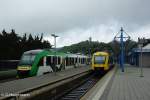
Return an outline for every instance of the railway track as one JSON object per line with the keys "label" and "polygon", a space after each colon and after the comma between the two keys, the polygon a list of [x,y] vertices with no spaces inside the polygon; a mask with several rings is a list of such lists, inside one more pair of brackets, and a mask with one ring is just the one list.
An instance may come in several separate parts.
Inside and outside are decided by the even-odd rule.
{"label": "railway track", "polygon": [[65,93],[63,93],[65,94],[60,97],[55,100],[78,100],[85,94],[87,93],[85,92],[88,92],[100,79],[103,75],[100,75],[99,73],[99,75],[95,73],[93,73],[88,77],[85,78],[87,79],[83,79],[75,88],[73,88],[69,91]]}
{"label": "railway track", "polygon": [[0,83],[11,81],[16,79],[15,76],[16,78],[17,70],[8,70],[6,71],[0,71]]}

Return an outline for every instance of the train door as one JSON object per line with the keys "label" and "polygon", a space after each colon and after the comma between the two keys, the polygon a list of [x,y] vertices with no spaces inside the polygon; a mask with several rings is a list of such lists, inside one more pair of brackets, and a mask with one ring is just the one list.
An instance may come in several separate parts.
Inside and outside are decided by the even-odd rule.
{"label": "train door", "polygon": [[61,57],[60,56],[61,61],[60,59],[60,70],[65,70],[66,62],[65,58]]}
{"label": "train door", "polygon": [[73,59],[73,57],[66,57],[66,65],[65,69],[67,69],[74,68],[73,62],[74,64]]}
{"label": "train door", "polygon": [[61,58],[62,57],[58,56],[55,58],[57,59],[56,66],[58,70],[61,70]]}
{"label": "train door", "polygon": [[46,58],[48,57],[44,57],[40,60],[39,64],[40,62],[38,72],[37,71],[37,76],[45,74],[52,72],[53,72],[53,71],[49,64],[47,64],[48,59]]}
{"label": "train door", "polygon": [[78,57],[75,57],[75,67],[78,67]]}

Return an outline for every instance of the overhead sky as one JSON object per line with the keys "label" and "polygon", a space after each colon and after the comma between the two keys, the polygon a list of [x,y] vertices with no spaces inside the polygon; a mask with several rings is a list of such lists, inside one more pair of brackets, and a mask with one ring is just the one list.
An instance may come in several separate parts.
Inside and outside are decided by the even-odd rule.
{"label": "overhead sky", "polygon": [[24,32],[25,33],[39,34],[44,33],[44,39],[49,40],[53,45],[53,39],[51,36],[52,32],[60,36],[57,40],[58,47],[60,47],[71,44],[86,40],[90,37],[92,37],[92,40],[97,41],[103,42],[107,42],[111,41],[116,34],[120,29],[120,27],[124,27],[125,31],[130,35],[133,40],[137,40],[138,37],[143,37],[150,38],[150,0],[0,0],[0,30],[6,29],[4,30],[9,31],[14,28],[18,34],[19,32],[21,36]]}

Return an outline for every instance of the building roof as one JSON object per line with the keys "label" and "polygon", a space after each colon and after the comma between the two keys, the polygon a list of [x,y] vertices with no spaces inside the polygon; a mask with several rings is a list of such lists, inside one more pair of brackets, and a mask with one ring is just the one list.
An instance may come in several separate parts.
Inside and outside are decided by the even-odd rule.
{"label": "building roof", "polygon": [[148,44],[147,45],[142,48],[144,49],[150,49],[150,43]]}
{"label": "building roof", "polygon": [[[150,52],[150,43],[146,45],[147,46],[142,47],[142,52]],[[134,48],[133,51],[136,52],[141,52],[141,49],[139,48]]]}

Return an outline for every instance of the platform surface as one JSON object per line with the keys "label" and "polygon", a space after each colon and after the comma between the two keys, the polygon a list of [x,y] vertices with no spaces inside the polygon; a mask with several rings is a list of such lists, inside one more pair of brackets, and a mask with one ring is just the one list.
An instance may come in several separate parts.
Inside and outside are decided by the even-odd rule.
{"label": "platform surface", "polygon": [[150,100],[150,68],[143,68],[143,73],[144,77],[140,77],[140,71],[139,67],[135,67],[130,65],[125,65],[125,72],[121,72],[121,71],[122,70],[118,69],[114,76],[112,80],[109,84],[108,87],[104,93],[101,99],[99,100]]}
{"label": "platform surface", "polygon": [[74,68],[66,70],[59,72],[55,73],[57,74],[52,73],[40,76],[27,78],[23,79],[16,80],[8,82],[2,83],[0,83],[0,96],[1,98],[4,94],[9,93],[19,93],[17,92],[28,90],[28,89],[40,86],[43,84],[43,85],[46,84],[53,82],[56,82],[57,81],[65,78],[71,76],[87,71],[89,71],[91,68],[88,66],[84,67],[86,66],[82,67]]}

